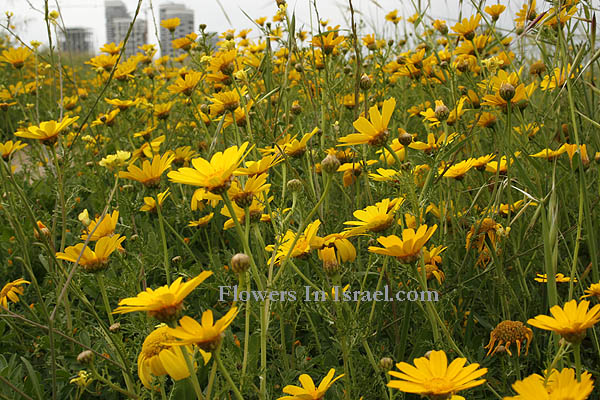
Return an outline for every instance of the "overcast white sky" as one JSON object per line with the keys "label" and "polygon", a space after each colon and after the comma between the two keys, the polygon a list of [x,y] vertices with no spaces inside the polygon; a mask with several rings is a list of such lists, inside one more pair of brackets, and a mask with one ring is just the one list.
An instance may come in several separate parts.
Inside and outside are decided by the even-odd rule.
{"label": "overcast white sky", "polygon": [[[229,18],[227,19],[217,0],[174,0],[174,2],[183,3],[195,10],[195,25],[202,23],[207,24],[208,30],[221,32],[229,28],[241,29],[254,27],[241,10],[243,10],[254,19],[263,16],[272,17],[276,10],[276,0],[220,0]],[[56,1],[59,5],[66,27],[89,27],[93,29],[96,49],[105,42],[104,0],[49,0],[50,8],[57,9]],[[36,40],[47,43],[46,29],[43,20],[43,0],[0,0],[0,20],[5,21],[4,11],[13,11],[18,32],[25,42]],[[389,23],[385,24],[384,15],[390,11],[397,8],[401,16],[411,16],[414,12],[410,0],[353,0],[354,8],[362,14],[357,18],[364,20],[370,31],[382,32],[390,27]],[[468,17],[473,11],[470,0],[421,0],[422,4],[432,4],[432,9],[426,13],[429,17],[445,19],[450,22],[458,17],[459,12],[458,5],[464,2],[463,11]],[[349,17],[348,0],[316,0],[320,18],[329,19],[332,25],[339,24],[347,28],[346,21]],[[288,9],[296,11],[297,26],[304,24],[306,30],[310,30],[310,17],[309,6],[313,0],[288,0]],[[504,16],[508,21],[526,0],[488,0],[488,4],[502,3],[508,6]],[[150,0],[142,0],[142,14],[148,21],[152,21],[150,10]],[[124,0],[131,14],[135,9],[138,0]],[[149,42],[155,43],[154,25],[149,23]],[[151,0],[158,19],[158,6],[168,0]]]}

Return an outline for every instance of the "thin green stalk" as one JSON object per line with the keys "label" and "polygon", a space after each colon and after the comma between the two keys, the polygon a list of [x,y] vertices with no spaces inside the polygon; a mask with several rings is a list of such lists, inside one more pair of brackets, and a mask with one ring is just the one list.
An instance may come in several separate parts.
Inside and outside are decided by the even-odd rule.
{"label": "thin green stalk", "polygon": [[216,376],[217,364],[213,362],[213,363],[209,377],[208,384],[206,388],[206,396],[205,396],[207,400],[211,400],[211,396],[212,390]]}
{"label": "thin green stalk", "polygon": [[579,382],[581,381],[581,367],[582,367],[580,350],[581,344],[579,343],[574,343],[573,345],[573,349],[576,368],[576,374],[578,383]]}
{"label": "thin green stalk", "polygon": [[204,396],[203,396],[193,363],[193,361],[188,352],[186,346],[180,346],[190,374],[190,378],[189,378],[191,382],[198,400],[204,400]]}
{"label": "thin green stalk", "polygon": [[237,400],[244,400],[239,390],[233,381],[229,373],[223,364],[220,355],[221,348],[220,344],[214,355],[219,369],[222,374],[225,378],[234,394]]}
{"label": "thin green stalk", "polygon": [[163,251],[163,263],[166,277],[166,281],[167,285],[171,285],[170,268],[170,264],[168,256],[168,250],[164,225],[163,217],[161,209],[162,208],[159,202],[158,193],[155,197],[156,204],[156,208],[158,215],[159,224],[159,228],[161,236]]}
{"label": "thin green stalk", "polygon": [[98,286],[100,290],[105,310],[106,310],[108,317],[108,318],[110,325],[114,324],[114,319],[112,314],[111,309],[106,290],[105,285],[103,272],[98,272],[96,275]]}

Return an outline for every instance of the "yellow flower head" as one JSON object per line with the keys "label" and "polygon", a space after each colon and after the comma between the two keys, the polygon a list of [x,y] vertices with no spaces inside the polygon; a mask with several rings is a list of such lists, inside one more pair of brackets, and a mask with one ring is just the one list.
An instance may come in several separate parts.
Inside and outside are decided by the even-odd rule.
{"label": "yellow flower head", "polygon": [[586,330],[596,324],[600,319],[600,304],[593,307],[592,309],[588,310],[590,302],[586,300],[581,301],[578,305],[576,300],[571,300],[565,304],[564,309],[557,305],[553,306],[550,310],[552,317],[545,315],[540,315],[526,321],[531,325],[540,329],[548,330],[556,332],[566,340],[572,343],[579,343],[586,336]]}
{"label": "yellow flower head", "polygon": [[263,192],[267,192],[271,185],[266,183],[269,174],[263,174],[249,177],[243,187],[237,179],[234,180],[228,192],[229,197],[240,207],[247,207],[257,195]]}
{"label": "yellow flower head", "polygon": [[277,400],[318,400],[323,399],[328,389],[338,380],[344,376],[344,373],[334,378],[335,373],[335,369],[331,368],[327,374],[320,383],[318,387],[315,386],[314,382],[310,376],[306,374],[303,374],[298,378],[302,386],[288,385],[283,388],[283,392],[290,395],[281,397]]}
{"label": "yellow flower head", "polygon": [[580,298],[585,298],[595,296],[599,301],[600,299],[600,282],[598,283],[591,284],[589,288],[584,291],[585,295],[584,295]]}
{"label": "yellow flower head", "polygon": [[114,55],[119,53],[123,47],[123,42],[121,42],[117,45],[113,42],[108,44],[104,44],[100,49],[101,52],[106,53],[110,55]]}
{"label": "yellow flower head", "polygon": [[362,233],[368,230],[375,233],[384,231],[392,225],[394,221],[394,214],[402,202],[396,202],[394,206],[391,206],[391,201],[387,198],[373,206],[368,206],[364,209],[354,211],[353,216],[359,220],[357,221],[350,221],[344,222],[344,224],[356,227],[348,229],[352,235]]}
{"label": "yellow flower head", "polygon": [[20,47],[18,48],[10,48],[6,50],[3,50],[0,56],[0,62],[10,63],[15,69],[20,69],[24,66],[26,61],[32,54],[28,48],[24,47]]}
{"label": "yellow flower head", "polygon": [[8,309],[8,300],[9,300],[15,303],[19,302],[19,298],[18,296],[24,294],[24,288],[22,285],[31,283],[21,278],[16,280],[5,284],[0,293],[0,305],[4,308]]}
{"label": "yellow flower head", "polygon": [[167,344],[175,339],[168,333],[168,326],[162,325],[150,333],[143,342],[141,350],[138,357],[138,375],[144,386],[149,389],[159,389],[154,385],[152,385],[153,377],[163,376],[167,374],[176,381],[187,378],[190,374],[181,348]]}
{"label": "yellow flower head", "polygon": [[233,173],[247,154],[248,142],[244,142],[240,147],[234,146],[227,149],[223,152],[219,152],[213,155],[210,161],[200,158],[196,158],[191,161],[193,168],[184,167],[176,171],[172,171],[167,175],[172,182],[202,187],[214,194],[220,194],[224,192],[229,188]]}
{"label": "yellow flower head", "polygon": [[75,263],[79,260],[79,265],[88,272],[97,272],[105,269],[108,265],[110,255],[117,249],[119,248],[121,243],[125,240],[124,236],[115,235],[110,237],[106,236],[101,238],[97,241],[93,252],[87,245],[84,249],[84,243],[80,243],[74,246],[69,246],[62,252],[56,253],[56,258]]}
{"label": "yellow flower head", "polygon": [[[100,222],[100,217],[93,220],[90,223],[86,228],[85,232],[81,235],[81,239],[85,241],[88,239],[88,233],[93,231],[93,233],[88,240],[92,241],[96,241],[103,237],[108,236],[113,236],[119,216],[119,211],[115,210],[110,214],[106,214],[104,218]],[[99,225],[96,229],[96,227],[99,223]]]}
{"label": "yellow flower head", "polygon": [[390,120],[396,104],[396,101],[393,97],[384,101],[381,114],[376,105],[371,107],[369,111],[370,121],[364,117],[360,117],[352,124],[359,132],[345,136],[338,140],[342,143],[337,146],[345,146],[359,144],[368,144],[374,146],[381,146],[386,142],[389,135],[388,126]]}
{"label": "yellow flower head", "polygon": [[148,287],[145,291],[139,293],[136,297],[125,298],[119,302],[119,306],[114,311],[115,314],[142,311],[147,311],[149,315],[161,321],[165,322],[174,320],[183,307],[183,299],[207,278],[212,275],[212,271],[203,271],[202,273],[182,284],[182,277],[177,278],[171,285],[165,285],[154,290]]}
{"label": "yellow flower head", "polygon": [[174,84],[171,85],[167,88],[171,93],[176,94],[182,93],[187,96],[191,95],[196,87],[199,83],[203,76],[200,72],[193,71],[188,73],[183,77],[178,77]]}
{"label": "yellow flower head", "polygon": [[93,66],[96,70],[103,71],[110,71],[115,65],[118,59],[118,54],[109,55],[105,54],[102,54],[92,58],[85,63]]}
{"label": "yellow flower head", "polygon": [[561,371],[553,370],[546,379],[544,377],[534,374],[520,381],[516,381],[512,386],[515,391],[519,395],[503,398],[507,400],[587,400],[593,389],[593,380],[590,372],[582,372],[580,382],[575,375],[575,370],[570,368],[565,368]]}
{"label": "yellow flower head", "polygon": [[519,357],[521,353],[521,345],[525,340],[527,341],[526,350],[526,355],[533,336],[533,333],[531,329],[525,326],[522,322],[506,320],[499,323],[496,327],[490,334],[490,340],[488,344],[485,348],[489,349],[487,355],[493,355],[502,347],[508,354],[512,356],[512,354],[509,348],[513,342],[516,346]]}
{"label": "yellow flower head", "polygon": [[501,4],[493,4],[495,5],[487,6],[485,7],[484,11],[491,16],[493,21],[494,21],[498,20],[499,16],[503,13],[506,8],[506,6]]}
{"label": "yellow flower head", "polygon": [[371,246],[367,249],[375,254],[389,255],[395,257],[402,263],[412,263],[418,258],[424,245],[431,237],[437,229],[437,224],[430,227],[426,225],[422,225],[416,230],[410,228],[402,231],[402,239],[395,235],[378,238],[378,242],[385,247],[382,248]]}
{"label": "yellow flower head", "polygon": [[434,398],[449,398],[457,392],[475,387],[484,384],[486,379],[478,379],[487,373],[487,368],[481,368],[476,362],[465,367],[466,358],[457,358],[448,365],[447,357],[444,351],[432,351],[428,357],[422,357],[414,359],[414,366],[404,362],[400,362],[395,366],[402,372],[390,371],[389,375],[400,380],[390,380],[388,386],[406,393],[413,393]]}
{"label": "yellow flower head", "polygon": [[16,136],[38,140],[45,144],[53,144],[56,140],[59,133],[76,121],[80,117],[68,117],[66,116],[59,122],[52,120],[43,122],[38,126],[32,126],[26,129],[15,132]]}
{"label": "yellow flower head", "polygon": [[178,346],[190,344],[194,344],[206,351],[211,352],[217,347],[223,338],[224,332],[233,321],[237,315],[238,311],[237,307],[233,307],[221,318],[215,322],[213,316],[212,310],[208,310],[202,313],[201,323],[187,316],[180,319],[179,324],[175,329],[169,328],[168,333],[179,340],[171,343]]}
{"label": "yellow flower head", "polygon": [[180,25],[180,18],[175,17],[177,18],[166,19],[168,20],[162,20],[160,23],[161,27],[162,27],[170,31],[170,32],[174,32],[176,28]]}
{"label": "yellow flower head", "polygon": [[105,157],[98,163],[101,166],[106,168],[111,171],[122,167],[126,165],[127,161],[131,156],[131,153],[127,151],[118,150],[116,154],[112,154]]}
{"label": "yellow flower head", "polygon": [[162,173],[168,169],[169,169],[175,157],[172,153],[166,153],[161,156],[156,154],[153,158],[151,163],[149,160],[144,160],[141,168],[133,164],[129,165],[127,171],[119,171],[119,177],[122,178],[131,179],[142,183],[146,186],[151,187],[157,186],[160,180]]}
{"label": "yellow flower head", "polygon": [[344,42],[345,38],[341,35],[337,35],[337,32],[331,32],[327,33],[324,33],[318,36],[314,36],[311,43],[314,46],[322,49],[323,53],[327,55],[333,53],[337,46]]}
{"label": "yellow flower head", "polygon": [[[140,211],[149,212],[155,212],[157,207],[156,203],[156,199],[153,197],[144,197],[144,204],[140,209]],[[158,200],[158,206],[161,207],[164,201],[170,194],[170,189],[168,189],[163,192],[157,194]]]}
{"label": "yellow flower head", "polygon": [[463,180],[464,176],[473,166],[475,159],[471,158],[462,161],[447,167],[443,165],[439,167],[438,171],[440,175],[446,178],[453,178],[457,180]]}
{"label": "yellow flower head", "polygon": [[481,19],[481,15],[477,14],[470,17],[469,19],[465,18],[460,22],[456,24],[452,27],[452,30],[467,40],[472,40],[475,34],[475,30],[479,25]]}
{"label": "yellow flower head", "polygon": [[[316,236],[321,223],[321,220],[315,220],[307,226],[302,234],[296,240],[296,233],[290,230],[289,230],[279,238],[280,243],[274,256],[275,258],[275,263],[279,264],[284,259],[289,255],[289,257],[294,258],[303,257],[309,254],[311,250],[319,247],[319,238]],[[275,250],[275,246],[271,245],[267,246],[266,250],[271,251]],[[293,242],[294,244],[292,249]]]}
{"label": "yellow flower head", "polygon": [[15,141],[9,140],[9,141],[2,143],[0,141],[0,155],[3,159],[7,160],[10,155],[19,150],[22,149],[27,146],[27,144],[20,141]]}

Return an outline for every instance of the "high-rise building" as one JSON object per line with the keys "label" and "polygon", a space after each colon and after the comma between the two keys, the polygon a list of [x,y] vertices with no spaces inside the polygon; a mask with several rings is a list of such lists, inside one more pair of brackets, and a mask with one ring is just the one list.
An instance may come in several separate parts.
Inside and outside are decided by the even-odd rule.
{"label": "high-rise building", "polygon": [[120,18],[128,17],[127,9],[123,1],[119,0],[105,0],[105,11],[106,33],[106,43],[110,43],[114,42],[117,46],[122,38],[116,35],[115,29],[114,20]]}
{"label": "high-rise building", "polygon": [[166,29],[161,26],[160,31],[161,55],[175,56],[181,52],[181,50],[175,50],[172,45],[172,40],[186,36],[194,31],[194,11],[188,8],[183,4],[169,2],[159,6],[159,15],[160,21],[175,18],[180,18],[180,24],[172,34]]}
{"label": "high-rise building", "polygon": [[62,51],[81,54],[90,54],[92,51],[93,34],[91,28],[75,27],[65,28],[59,40],[60,47]]}
{"label": "high-rise building", "polygon": [[[134,25],[131,33],[128,39],[125,49],[125,56],[128,57],[135,54],[140,51],[138,47],[147,43],[147,24],[145,19],[137,19]],[[113,26],[116,39],[115,43],[117,44],[125,39],[131,23],[132,19],[128,17],[121,17],[113,19]]]}
{"label": "high-rise building", "polygon": [[[129,29],[132,19],[123,1],[119,0],[105,0],[105,7],[106,27],[107,43],[114,43],[117,45],[124,40]],[[138,51],[138,47],[147,43],[147,24],[146,20],[138,18],[135,23],[126,45],[125,52],[126,57],[133,55]]]}

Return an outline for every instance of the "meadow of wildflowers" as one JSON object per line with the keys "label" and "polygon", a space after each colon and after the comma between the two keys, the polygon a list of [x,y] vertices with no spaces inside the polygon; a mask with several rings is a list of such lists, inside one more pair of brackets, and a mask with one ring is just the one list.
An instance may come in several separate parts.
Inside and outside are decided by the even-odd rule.
{"label": "meadow of wildflowers", "polygon": [[[0,28],[0,399],[260,399],[315,400],[472,399],[579,400],[599,398],[600,358],[600,211],[600,95],[595,2],[586,0],[523,1],[514,16],[501,1],[473,1],[457,22],[428,17],[433,1],[414,1],[411,17],[390,9],[379,24],[389,37],[362,24],[351,0],[347,1],[349,26],[331,26],[313,0],[314,26],[300,25],[284,0],[275,1],[270,16],[252,15],[254,28],[210,34],[203,25],[183,37],[172,37],[177,55],[159,57],[156,45],[140,46],[136,55],[125,57],[125,42],[103,44],[97,55],[86,58],[60,51],[55,44],[63,26],[58,12],[45,8],[49,44],[23,42],[6,14]],[[414,301],[377,301],[368,294],[385,291],[415,293]],[[173,32],[181,21],[172,18],[159,23]],[[302,292],[321,293],[323,301],[307,301]],[[423,293],[434,294],[435,301],[423,301]]]}

